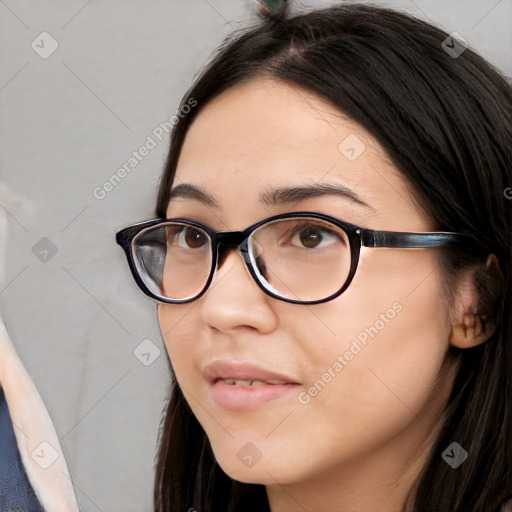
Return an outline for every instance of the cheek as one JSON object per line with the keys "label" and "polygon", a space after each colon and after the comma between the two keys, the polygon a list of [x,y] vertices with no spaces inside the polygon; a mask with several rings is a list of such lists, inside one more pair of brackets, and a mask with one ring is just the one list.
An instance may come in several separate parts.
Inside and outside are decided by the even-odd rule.
{"label": "cheek", "polygon": [[447,349],[450,323],[439,272],[432,253],[398,254],[379,249],[369,254],[363,252],[357,273],[351,285],[343,295],[303,315],[294,315],[291,310],[287,321],[306,356],[305,363],[309,373],[317,376],[322,367],[328,368],[341,354],[353,370],[351,381],[360,381],[360,372],[354,370],[362,364],[367,369],[395,372],[396,378],[429,366],[429,361],[435,368]]}
{"label": "cheek", "polygon": [[191,355],[197,345],[197,322],[190,321],[193,315],[192,310],[195,306],[194,303],[180,305],[176,304],[158,304],[158,320],[162,337],[177,379],[186,386],[187,377],[192,376],[192,363],[194,359]]}
{"label": "cheek", "polygon": [[371,254],[366,260],[363,253],[358,274],[345,294],[328,305],[323,315],[318,311],[325,325],[331,332],[331,336],[319,341],[321,354],[346,353],[354,372],[353,378],[358,383],[361,379],[355,371],[360,365],[378,374],[382,372],[389,377],[391,383],[401,380],[410,380],[412,387],[415,381],[414,375],[420,376],[423,369],[436,369],[446,350],[450,324],[438,270],[432,254],[394,254],[390,253]]}
{"label": "cheek", "polygon": [[[448,345],[448,326],[442,319],[445,314],[443,308],[439,306],[440,297],[426,285],[423,294],[413,297],[402,296],[391,302],[387,298],[375,293],[371,300],[361,302],[354,300],[345,318],[351,318],[350,325],[338,325],[336,343],[320,344],[313,361],[315,371],[310,385],[319,389],[317,403],[321,403],[326,412],[339,410],[339,406],[350,407],[355,418],[366,419],[368,423],[391,417],[406,419],[412,410],[417,411],[425,404],[436,383]],[[325,382],[325,391],[321,386]]]}

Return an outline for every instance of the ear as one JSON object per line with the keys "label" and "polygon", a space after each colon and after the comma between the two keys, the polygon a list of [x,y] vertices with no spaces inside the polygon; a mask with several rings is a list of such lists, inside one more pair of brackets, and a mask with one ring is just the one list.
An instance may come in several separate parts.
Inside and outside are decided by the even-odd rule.
{"label": "ear", "polygon": [[488,291],[493,288],[497,292],[495,279],[499,270],[496,257],[490,254],[485,264],[480,267],[468,269],[461,274],[457,281],[456,291],[453,298],[452,328],[449,337],[449,341],[453,346],[464,349],[477,346],[487,341],[492,335],[496,328],[495,316],[492,311],[495,305],[494,294]]}
{"label": "ear", "polygon": [[469,313],[464,313],[459,322],[453,325],[449,338],[451,344],[459,348],[470,348],[478,345],[486,341],[490,337],[484,331],[482,327],[482,320],[477,314]]}

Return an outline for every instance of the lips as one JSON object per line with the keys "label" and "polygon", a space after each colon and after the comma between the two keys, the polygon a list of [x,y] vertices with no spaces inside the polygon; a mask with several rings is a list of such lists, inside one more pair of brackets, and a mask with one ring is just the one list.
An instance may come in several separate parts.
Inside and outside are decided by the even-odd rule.
{"label": "lips", "polygon": [[278,384],[284,384],[288,383],[284,381],[274,380],[267,381],[259,380],[242,379],[226,378],[227,379],[222,379],[226,384],[230,385],[246,387],[250,387],[259,386],[267,384],[275,385]]}
{"label": "lips", "polygon": [[216,360],[205,367],[203,373],[209,384],[209,398],[216,404],[225,409],[232,410],[247,410],[255,408],[266,402],[284,397],[300,385],[295,378],[268,370],[252,363],[241,363],[225,360]]}
{"label": "lips", "polygon": [[216,360],[205,367],[204,372],[205,377],[212,383],[221,380],[255,382],[260,382],[268,384],[298,384],[298,382],[292,378],[285,375],[273,372],[251,363],[241,363],[225,360]]}

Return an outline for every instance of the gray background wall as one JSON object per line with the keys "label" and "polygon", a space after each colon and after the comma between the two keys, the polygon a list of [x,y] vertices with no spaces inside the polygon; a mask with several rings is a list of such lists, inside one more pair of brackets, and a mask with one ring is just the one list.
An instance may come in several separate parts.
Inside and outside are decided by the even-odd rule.
{"label": "gray background wall", "polygon": [[[13,193],[7,198],[0,193],[0,207],[10,220],[5,282],[0,285],[1,308],[12,340],[46,402],[62,441],[83,512],[151,511],[152,468],[159,420],[170,381],[157,323],[155,305],[139,293],[131,279],[121,249],[113,243],[116,230],[132,222],[152,217],[155,192],[168,140],[159,141],[135,168],[101,200],[92,194],[122,166],[163,121],[169,120],[192,78],[226,34],[254,20],[250,2],[242,0],[66,0],[0,0],[0,138],[0,182],[7,185]],[[406,0],[373,2],[400,8],[462,35],[470,45],[511,76],[512,0]],[[301,2],[304,7],[338,3],[333,1]],[[149,348],[151,355],[140,361],[135,355]],[[50,34],[59,47],[48,56],[54,42],[42,31]]]}

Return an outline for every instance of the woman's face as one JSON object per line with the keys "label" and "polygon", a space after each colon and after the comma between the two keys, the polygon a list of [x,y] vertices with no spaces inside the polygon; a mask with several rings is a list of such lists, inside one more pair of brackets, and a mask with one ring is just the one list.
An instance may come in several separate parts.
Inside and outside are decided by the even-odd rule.
{"label": "woman's face", "polygon": [[[452,382],[441,376],[451,326],[434,249],[363,248],[355,277],[347,290],[332,301],[314,305],[290,304],[268,296],[254,282],[237,250],[229,251],[207,292],[195,302],[177,305],[159,304],[158,320],[178,382],[190,406],[208,436],[216,458],[223,470],[235,480],[269,485],[303,483],[333,474],[355,480],[358,474],[390,474],[417,461],[447,399]],[[166,217],[188,217],[220,230],[239,230],[272,215],[296,211],[320,212],[369,229],[400,231],[427,231],[435,229],[430,220],[415,206],[409,186],[382,149],[364,129],[309,92],[276,81],[257,79],[222,93],[202,110],[188,131],[181,153],[173,186],[191,184],[215,199],[216,206],[188,193],[172,198]],[[276,189],[311,188],[309,195],[282,194],[276,203],[260,201],[260,196]],[[261,394],[241,379],[264,380]],[[332,187],[348,188],[359,201],[347,194],[332,192]],[[240,381],[210,380],[218,375]],[[206,367],[220,363],[213,374]]]}

